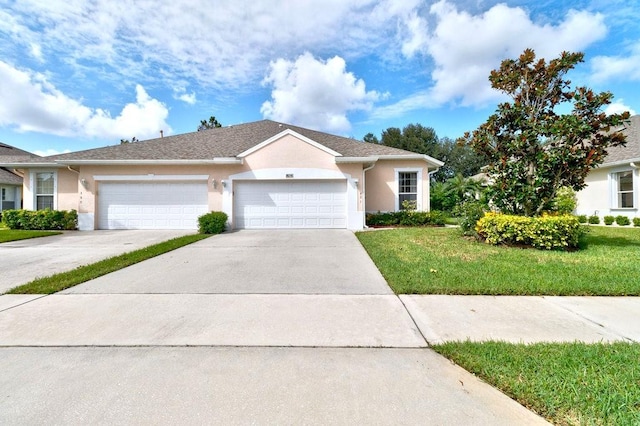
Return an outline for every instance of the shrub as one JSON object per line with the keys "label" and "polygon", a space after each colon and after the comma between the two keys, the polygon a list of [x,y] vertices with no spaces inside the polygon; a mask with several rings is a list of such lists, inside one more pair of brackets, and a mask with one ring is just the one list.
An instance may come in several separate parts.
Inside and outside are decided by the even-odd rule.
{"label": "shrub", "polygon": [[460,228],[463,234],[477,236],[476,231],[476,225],[479,219],[482,218],[487,210],[486,204],[479,201],[467,201],[458,206],[454,210],[454,214],[460,218],[459,223]]}
{"label": "shrub", "polygon": [[217,234],[222,233],[225,229],[228,218],[227,214],[223,212],[218,211],[214,211],[203,215],[198,218],[199,228],[199,233],[204,234]]}
{"label": "shrub", "polygon": [[24,210],[4,210],[2,221],[11,229],[36,230],[73,230],[77,229],[78,219],[76,210],[64,211],[45,209],[36,211]]}
{"label": "shrub", "polygon": [[640,218],[638,217],[634,218],[633,219],[633,225],[636,227],[640,227]]}
{"label": "shrub", "polygon": [[577,248],[584,231],[576,217],[571,215],[546,215],[539,217],[529,217],[488,213],[479,220],[476,229],[477,233],[488,243],[496,245],[500,244],[511,245],[523,245],[548,250]]}
{"label": "shrub", "polygon": [[610,215],[606,215],[605,217],[604,215],[604,221],[605,225],[611,225],[614,223],[615,219],[615,217]]}
{"label": "shrub", "polygon": [[579,223],[584,224],[586,224],[588,220],[588,219],[586,215],[578,215],[577,218]]}
{"label": "shrub", "polygon": [[369,226],[397,226],[397,225],[410,227],[425,226],[443,226],[446,221],[446,215],[442,212],[436,210],[428,211],[403,210],[396,212],[386,212],[370,213],[366,215],[366,224]]}
{"label": "shrub", "polygon": [[600,222],[600,217],[597,215],[593,215],[588,217],[588,223],[591,224],[599,224]]}
{"label": "shrub", "polygon": [[572,214],[575,209],[577,205],[577,200],[575,192],[572,188],[568,187],[561,187],[557,192],[556,196],[552,203],[553,207],[553,210],[560,214]]}
{"label": "shrub", "polygon": [[615,217],[615,221],[617,225],[622,226],[626,226],[630,224],[631,223],[629,218],[627,216],[621,215],[619,215]]}

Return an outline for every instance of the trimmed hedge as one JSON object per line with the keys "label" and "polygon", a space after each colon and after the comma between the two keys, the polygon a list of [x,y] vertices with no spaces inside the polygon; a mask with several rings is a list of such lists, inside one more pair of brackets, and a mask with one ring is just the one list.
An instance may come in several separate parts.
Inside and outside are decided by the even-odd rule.
{"label": "trimmed hedge", "polygon": [[577,218],[580,224],[586,224],[588,222],[588,218],[587,215],[578,215]]}
{"label": "trimmed hedge", "polygon": [[600,224],[600,217],[596,215],[593,215],[588,217],[588,223],[591,224]]}
{"label": "trimmed hedge", "polygon": [[7,210],[3,211],[2,222],[11,229],[34,230],[73,230],[77,229],[78,223],[77,211],[73,210],[66,211],[60,210],[45,209],[36,211],[26,210]]}
{"label": "trimmed hedge", "polygon": [[605,225],[611,225],[614,223],[615,219],[615,217],[611,215],[607,215],[605,216],[604,217],[604,221]]}
{"label": "trimmed hedge", "polygon": [[640,218],[638,217],[634,218],[633,219],[633,225],[636,227],[640,227]]}
{"label": "trimmed hedge", "polygon": [[228,217],[226,213],[218,211],[214,211],[203,215],[198,218],[199,228],[199,233],[204,234],[217,234],[221,233],[225,230]]}
{"label": "trimmed hedge", "polygon": [[409,227],[430,226],[444,226],[446,219],[445,214],[439,211],[424,211],[402,210],[403,211],[391,212],[386,212],[370,213],[366,215],[366,222],[367,226],[405,226]]}
{"label": "trimmed hedge", "polygon": [[578,247],[580,239],[585,231],[575,216],[569,215],[529,217],[488,213],[477,222],[476,229],[478,235],[488,243],[496,245],[502,244],[516,246],[520,245],[549,250],[556,249],[572,249]]}
{"label": "trimmed hedge", "polygon": [[621,215],[619,215],[615,217],[615,221],[617,225],[621,226],[625,226],[630,225],[631,221],[630,220],[627,216]]}

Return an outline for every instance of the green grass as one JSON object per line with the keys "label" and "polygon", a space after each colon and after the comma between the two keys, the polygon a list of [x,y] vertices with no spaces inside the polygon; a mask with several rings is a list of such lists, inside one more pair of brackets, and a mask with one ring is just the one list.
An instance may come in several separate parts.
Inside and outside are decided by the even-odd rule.
{"label": "green grass", "polygon": [[576,252],[548,251],[494,246],[461,237],[458,229],[446,228],[407,228],[361,232],[357,236],[393,290],[398,294],[448,294],[527,295],[640,295],[640,229],[626,228],[590,227],[585,239],[586,247]]}
{"label": "green grass", "polygon": [[56,274],[46,277],[36,279],[26,284],[17,287],[7,292],[7,294],[51,294],[90,280],[173,250],[203,239],[211,235],[199,234],[193,234],[176,238],[156,244],[147,247],[103,260],[93,264],[81,266],[70,271]]}
{"label": "green grass", "polygon": [[56,235],[61,234],[61,232],[55,231],[43,231],[21,230],[11,230],[4,228],[0,228],[0,243],[42,237]]}
{"label": "green grass", "polygon": [[435,350],[502,391],[523,405],[557,425],[640,425],[640,345],[624,343],[600,344],[568,343],[563,344],[549,343],[527,345],[499,342],[455,342],[434,346]]}

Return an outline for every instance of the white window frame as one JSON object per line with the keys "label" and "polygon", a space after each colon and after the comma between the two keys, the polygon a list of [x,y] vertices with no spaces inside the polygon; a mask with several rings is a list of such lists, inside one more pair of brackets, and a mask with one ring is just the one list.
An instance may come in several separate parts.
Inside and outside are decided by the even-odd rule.
{"label": "white window frame", "polygon": [[[628,168],[618,168],[609,172],[610,192],[610,210],[621,210],[626,211],[638,209],[638,189],[640,182],[638,178],[638,174],[635,169],[626,167]],[[621,207],[619,204],[619,173],[631,172],[632,178],[632,193],[633,207]]]}
{"label": "white window frame", "polygon": [[[31,186],[33,204],[32,207],[33,210],[38,210],[37,197],[38,199],[37,186],[37,174],[52,173],[54,181],[53,182],[53,204],[52,209],[55,210],[57,209],[57,192],[58,176],[57,171],[53,170],[38,170],[30,173],[30,188]],[[48,194],[39,194],[42,195],[50,195]]]}
{"label": "white window frame", "polygon": [[399,173],[416,173],[417,185],[416,206],[416,210],[422,211],[423,207],[423,202],[422,195],[423,197],[422,186],[422,168],[394,168],[394,188],[393,188],[395,199],[395,211],[400,211],[401,207],[400,200],[399,183],[400,185]]}

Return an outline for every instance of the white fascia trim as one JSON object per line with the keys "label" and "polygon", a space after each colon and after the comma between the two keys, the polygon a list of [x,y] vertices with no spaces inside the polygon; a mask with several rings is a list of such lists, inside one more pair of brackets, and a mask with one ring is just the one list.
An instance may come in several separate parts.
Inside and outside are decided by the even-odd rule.
{"label": "white fascia trim", "polygon": [[336,157],[335,160],[336,163],[374,163],[379,160],[377,156],[370,156],[368,157]]}
{"label": "white fascia trim", "polygon": [[149,174],[145,175],[94,175],[93,178],[96,181],[206,181],[209,179],[209,175],[162,175]]}
{"label": "white fascia trim", "polygon": [[243,164],[243,160],[239,158],[229,157],[220,157],[211,159],[182,160],[178,159],[174,160],[81,160],[61,161],[57,163],[62,166],[73,165],[199,165],[222,164]]}
{"label": "white fascia trim", "polygon": [[[326,179],[330,180],[343,179],[348,179],[350,175],[338,171],[322,169],[306,168],[274,168],[270,169],[262,169],[244,172],[228,176],[228,181],[241,180],[305,180]],[[287,175],[292,175],[293,177],[287,178]]]}
{"label": "white fascia trim", "polygon": [[628,166],[632,163],[640,163],[640,158],[631,158],[633,159],[623,160],[615,162],[601,164],[601,165],[597,167],[601,169],[604,168],[619,166]]}
{"label": "white fascia trim", "polygon": [[42,167],[49,168],[56,168],[67,167],[60,164],[51,162],[53,163],[0,163],[0,167],[12,168],[17,169],[44,168]]}
{"label": "white fascia trim", "polygon": [[289,135],[299,139],[325,152],[334,156],[339,157],[343,155],[332,150],[323,145],[304,136],[290,129],[286,129],[270,138],[247,150],[237,155],[237,157],[242,158],[247,156],[280,139],[285,136]]}
{"label": "white fascia trim", "polygon": [[409,154],[407,155],[380,155],[377,157],[381,160],[421,160],[431,164],[436,167],[440,167],[444,165],[444,162],[441,161],[427,155],[421,154]]}

